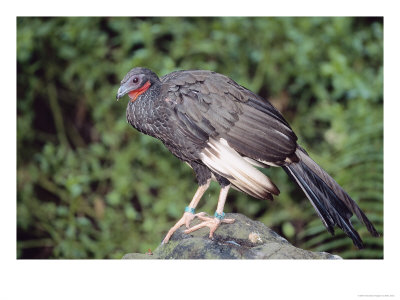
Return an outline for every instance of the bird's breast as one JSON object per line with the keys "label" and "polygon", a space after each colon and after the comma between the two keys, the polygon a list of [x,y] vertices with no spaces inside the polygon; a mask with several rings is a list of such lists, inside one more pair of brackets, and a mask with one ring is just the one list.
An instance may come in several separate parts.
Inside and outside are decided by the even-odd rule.
{"label": "bird's breast", "polygon": [[173,120],[171,120],[172,113],[170,109],[166,106],[162,105],[155,105],[150,101],[143,101],[143,99],[139,99],[133,103],[129,102],[127,109],[127,120],[132,126],[138,130],[143,133],[157,138],[163,141],[168,139],[168,137],[173,135],[174,129],[174,125]]}

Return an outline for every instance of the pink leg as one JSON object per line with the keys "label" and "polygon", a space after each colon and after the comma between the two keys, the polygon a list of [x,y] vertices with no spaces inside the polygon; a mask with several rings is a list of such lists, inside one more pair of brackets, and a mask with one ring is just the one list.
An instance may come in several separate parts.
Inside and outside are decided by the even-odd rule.
{"label": "pink leg", "polygon": [[[201,223],[186,230],[185,229],[185,233],[190,233],[204,227],[209,227],[210,231],[209,238],[212,238],[214,233],[221,223],[232,223],[236,220],[232,219],[223,219],[216,217],[213,218],[205,216],[205,213],[200,213],[196,215],[200,219],[204,221]],[[216,213],[221,216],[223,214],[223,210],[228,192],[230,187],[230,185],[229,185],[222,188],[221,189],[219,197],[218,202]]]}
{"label": "pink leg", "polygon": [[[194,214],[190,212],[185,212],[180,220],[170,229],[162,242],[162,244],[167,243],[175,231],[179,228],[184,225],[188,228],[189,228],[190,223],[193,219],[199,215],[200,214]],[[210,184],[210,180],[208,180],[205,185],[199,186],[193,198],[188,207],[192,209],[195,209],[198,204],[198,203],[205,192],[208,188]]]}

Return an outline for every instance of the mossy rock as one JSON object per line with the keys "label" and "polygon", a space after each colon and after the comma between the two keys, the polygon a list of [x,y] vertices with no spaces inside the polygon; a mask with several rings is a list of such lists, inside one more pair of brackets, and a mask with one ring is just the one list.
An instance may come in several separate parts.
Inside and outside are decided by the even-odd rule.
{"label": "mossy rock", "polygon": [[[338,256],[323,252],[314,252],[297,248],[292,245],[286,240],[260,222],[252,220],[241,214],[226,214],[226,218],[235,218],[234,224],[222,224],[214,234],[214,238],[209,240],[209,228],[203,228],[190,234],[184,234],[184,226],[176,231],[167,244],[161,245],[152,253],[143,254],[137,253],[130,253],[125,255],[122,259],[342,259]],[[196,220],[192,222],[191,226],[198,224],[200,220]]]}

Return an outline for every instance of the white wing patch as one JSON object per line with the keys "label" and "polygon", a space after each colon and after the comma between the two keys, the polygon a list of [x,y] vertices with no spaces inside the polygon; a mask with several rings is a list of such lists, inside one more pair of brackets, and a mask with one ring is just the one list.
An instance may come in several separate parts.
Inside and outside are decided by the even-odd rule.
{"label": "white wing patch", "polygon": [[243,156],[243,160],[244,159],[252,165],[256,167],[267,168],[271,167],[269,165],[253,159],[245,156]]}
{"label": "white wing patch", "polygon": [[262,199],[271,198],[271,194],[279,194],[279,190],[268,177],[251,165],[256,165],[254,160],[250,161],[247,158],[243,157],[232,148],[225,139],[220,138],[219,140],[210,138],[207,146],[201,153],[201,159],[203,163],[216,173],[228,179],[236,187],[246,193],[254,197]]}

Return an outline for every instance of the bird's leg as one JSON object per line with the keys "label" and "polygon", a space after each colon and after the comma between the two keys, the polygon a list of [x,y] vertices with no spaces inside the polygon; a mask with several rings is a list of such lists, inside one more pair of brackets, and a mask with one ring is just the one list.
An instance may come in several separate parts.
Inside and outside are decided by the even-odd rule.
{"label": "bird's leg", "polygon": [[170,229],[162,242],[162,244],[167,243],[175,231],[179,228],[184,225],[188,228],[189,228],[190,222],[196,217],[205,213],[195,214],[194,215],[194,210],[198,204],[203,195],[208,188],[210,184],[211,179],[210,179],[203,185],[199,186],[193,198],[188,207],[185,208],[185,211],[181,219]]}
{"label": "bird's leg", "polygon": [[227,185],[227,186],[222,187],[220,193],[218,201],[217,210],[216,210],[214,218],[205,216],[205,213],[200,213],[196,216],[200,219],[204,221],[203,222],[184,231],[186,233],[190,233],[204,227],[209,227],[210,231],[209,238],[212,238],[214,233],[221,223],[232,223],[236,220],[232,219],[225,219],[224,216],[223,210],[227,196],[230,186],[231,185]]}

